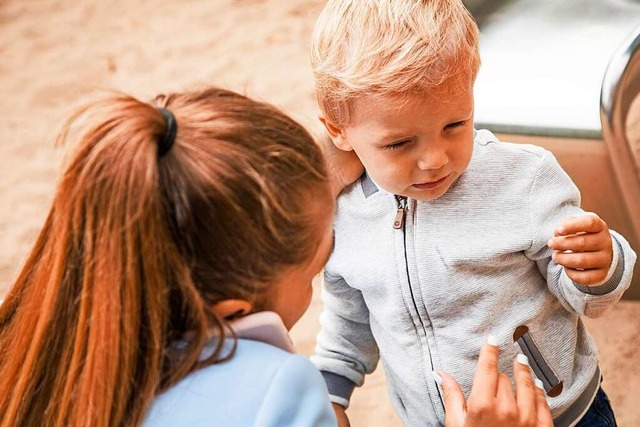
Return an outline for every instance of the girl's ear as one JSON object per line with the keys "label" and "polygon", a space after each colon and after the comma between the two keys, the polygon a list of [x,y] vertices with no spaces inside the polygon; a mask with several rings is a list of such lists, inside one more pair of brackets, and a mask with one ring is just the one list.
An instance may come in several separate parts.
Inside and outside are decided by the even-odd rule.
{"label": "girl's ear", "polygon": [[214,305],[213,310],[222,318],[226,320],[232,320],[232,319],[244,316],[250,313],[252,309],[252,304],[245,300],[235,299],[228,299],[219,302]]}
{"label": "girl's ear", "polygon": [[339,149],[345,151],[352,151],[353,147],[352,146],[346,137],[344,129],[339,127],[331,122],[324,116],[320,115],[319,118],[323,124],[329,135],[334,145]]}

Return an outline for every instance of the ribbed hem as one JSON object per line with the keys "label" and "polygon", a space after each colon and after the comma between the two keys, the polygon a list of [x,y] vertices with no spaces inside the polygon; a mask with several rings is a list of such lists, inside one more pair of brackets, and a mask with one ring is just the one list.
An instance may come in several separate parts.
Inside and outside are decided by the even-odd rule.
{"label": "ribbed hem", "polygon": [[337,404],[345,408],[346,410],[349,406],[349,400],[343,398],[338,396],[330,395],[329,394],[329,398],[330,402]]}
{"label": "ribbed hem", "polygon": [[327,385],[331,402],[339,404],[346,408],[348,407],[350,398],[356,386],[356,384],[350,380],[342,376],[326,371],[320,371]]}
{"label": "ribbed hem", "polygon": [[578,397],[568,409],[558,417],[554,419],[554,427],[572,427],[579,421],[580,421],[593,402],[600,385],[601,375],[600,368],[596,366],[596,370],[592,378],[580,397]]}
{"label": "ribbed hem", "polygon": [[612,264],[607,275],[603,283],[589,286],[579,284],[574,282],[574,286],[582,292],[587,294],[596,295],[603,295],[612,292],[620,285],[624,270],[624,257],[621,255],[622,249],[620,245],[617,241],[614,236],[612,236],[613,246],[613,255]]}

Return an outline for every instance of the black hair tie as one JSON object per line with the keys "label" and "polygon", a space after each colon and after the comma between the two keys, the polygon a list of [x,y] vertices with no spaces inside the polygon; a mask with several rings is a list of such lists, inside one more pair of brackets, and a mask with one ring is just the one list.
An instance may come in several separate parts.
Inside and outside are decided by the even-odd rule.
{"label": "black hair tie", "polygon": [[158,156],[161,157],[165,155],[172,147],[174,145],[177,132],[177,122],[173,113],[169,110],[165,108],[157,108],[163,115],[165,119],[166,125],[166,130],[163,136],[158,142]]}

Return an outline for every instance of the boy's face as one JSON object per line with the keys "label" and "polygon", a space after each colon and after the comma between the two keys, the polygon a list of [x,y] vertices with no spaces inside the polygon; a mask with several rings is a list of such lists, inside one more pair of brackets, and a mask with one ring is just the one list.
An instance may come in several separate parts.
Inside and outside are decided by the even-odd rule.
{"label": "boy's face", "polygon": [[467,90],[449,90],[445,87],[427,94],[416,93],[405,94],[401,100],[382,97],[367,97],[356,100],[352,105],[350,123],[341,129],[323,120],[336,146],[344,150],[354,150],[374,182],[388,192],[421,200],[435,200],[444,194],[468,166],[473,152],[473,92],[471,87]]}

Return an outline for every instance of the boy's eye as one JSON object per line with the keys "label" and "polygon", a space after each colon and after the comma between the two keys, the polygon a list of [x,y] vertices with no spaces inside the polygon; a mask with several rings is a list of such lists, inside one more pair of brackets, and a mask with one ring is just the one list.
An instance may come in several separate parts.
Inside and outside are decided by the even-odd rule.
{"label": "boy's eye", "polygon": [[410,141],[404,140],[402,141],[398,141],[387,145],[382,148],[385,150],[393,150],[398,149],[402,147]]}
{"label": "boy's eye", "polygon": [[450,129],[466,126],[466,121],[459,121],[457,122],[451,123],[445,126],[445,130]]}

